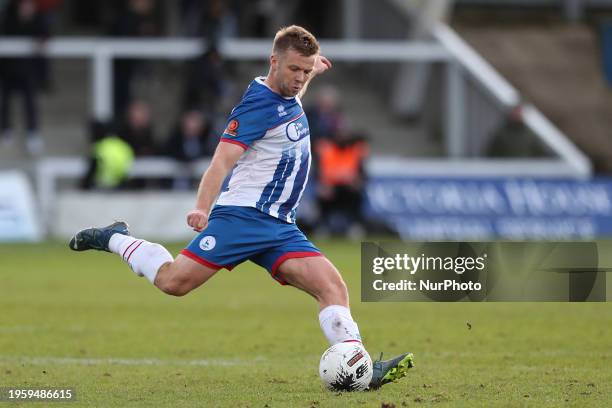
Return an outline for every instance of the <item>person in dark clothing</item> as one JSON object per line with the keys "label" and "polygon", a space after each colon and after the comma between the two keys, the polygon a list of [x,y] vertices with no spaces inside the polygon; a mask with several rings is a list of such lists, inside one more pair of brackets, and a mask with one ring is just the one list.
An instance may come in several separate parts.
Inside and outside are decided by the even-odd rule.
{"label": "person in dark clothing", "polygon": [[547,157],[550,153],[546,149],[539,139],[525,124],[523,118],[523,111],[521,106],[517,106],[506,113],[506,116],[498,128],[492,134],[486,152],[489,157]]}
{"label": "person in dark clothing", "polygon": [[338,90],[332,86],[324,86],[317,94],[316,101],[314,105],[306,109],[306,113],[309,119],[309,124],[311,131],[311,141],[315,146],[320,139],[329,139],[333,138],[335,131],[345,122],[345,118],[340,107],[339,94]]}
{"label": "person in dark clothing", "polygon": [[[151,120],[151,109],[149,104],[141,100],[134,100],[129,105],[124,117],[124,122],[115,127],[119,129],[117,133],[118,137],[129,145],[133,153],[134,159],[150,157],[158,154],[158,148],[155,141],[154,129]],[[129,190],[138,190],[150,188],[157,188],[160,180],[149,178],[131,178],[125,182],[121,184],[121,188]]]}
{"label": "person in dark clothing", "polygon": [[319,151],[318,146],[321,141],[332,139],[337,129],[345,125],[346,119],[341,108],[339,94],[338,90],[334,86],[328,85],[321,88],[316,95],[315,104],[305,109],[309,123],[311,142],[313,147],[312,156],[313,167],[312,168],[312,175],[314,179],[318,179],[319,165]]}
{"label": "person in dark clothing", "polygon": [[[30,154],[36,155],[42,153],[43,143],[39,133],[39,120],[36,96],[38,87],[37,78],[37,68],[36,57],[26,57],[4,58],[0,59],[0,82],[1,86],[0,99],[0,131],[3,144],[11,144],[14,138],[11,120],[11,100],[14,95],[21,94],[24,105],[27,133],[26,146]],[[48,36],[48,28],[36,9],[36,3],[32,0],[10,0],[0,22],[0,32],[1,36],[26,37],[32,37],[39,41],[39,47]]]}
{"label": "person in dark clothing", "polygon": [[157,152],[151,118],[150,106],[145,101],[136,100],[130,104],[127,111],[125,123],[120,127],[119,136],[129,144],[133,150],[136,157],[154,156]]}
{"label": "person in dark clothing", "polygon": [[[210,139],[211,131],[212,127],[203,114],[196,110],[188,110],[182,114],[180,121],[174,128],[165,144],[164,154],[165,154],[179,161],[187,163],[212,155]],[[173,179],[172,185],[174,189],[188,189],[193,187],[197,180],[190,176],[178,176]]]}
{"label": "person in dark clothing", "polygon": [[183,106],[188,109],[191,107],[196,106],[209,112],[214,111],[218,100],[225,92],[226,83],[224,77],[223,59],[214,45],[206,50],[201,56],[190,62],[187,68],[186,82],[184,86]]}
{"label": "person in dark clothing", "polygon": [[[110,35],[117,37],[152,37],[161,35],[161,28],[155,10],[155,0],[130,0],[126,10],[119,12],[118,16],[112,25]],[[114,82],[113,86],[114,108],[114,113],[115,117],[121,117],[132,97],[131,87],[133,80],[139,69],[142,61],[126,58],[114,59]]]}
{"label": "person in dark clothing", "polygon": [[[54,27],[56,26],[58,12],[62,5],[62,0],[35,0],[39,16],[47,31],[47,35],[52,35]],[[52,65],[51,59],[47,55],[40,54],[35,57],[36,73],[38,79],[39,87],[42,92],[48,93],[53,92]]]}
{"label": "person in dark clothing", "polygon": [[181,20],[181,35],[189,37],[201,37],[211,43],[216,43],[221,40],[236,37],[238,33],[238,25],[236,15],[234,11],[235,7],[235,1],[221,0],[181,0],[179,5]]}
{"label": "person in dark clothing", "polygon": [[208,40],[212,43],[217,43],[221,40],[236,37],[237,35],[237,25],[236,18],[230,6],[228,1],[222,0],[208,0],[205,4],[202,16],[201,31],[203,38]]}
{"label": "person in dark clothing", "polygon": [[188,110],[182,114],[180,121],[174,128],[165,144],[164,154],[172,157],[180,161],[189,162],[203,157],[210,156],[212,152],[209,146],[209,139],[211,131],[211,126],[202,113],[196,110]]}

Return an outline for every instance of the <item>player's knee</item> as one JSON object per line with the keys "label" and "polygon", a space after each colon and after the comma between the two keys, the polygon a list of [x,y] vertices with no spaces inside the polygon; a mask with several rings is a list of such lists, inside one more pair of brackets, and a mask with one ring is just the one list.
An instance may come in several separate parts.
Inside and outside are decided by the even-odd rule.
{"label": "player's knee", "polygon": [[165,293],[169,295],[180,297],[185,295],[189,293],[192,289],[192,288],[188,281],[182,279],[172,278],[159,283],[157,286]]}
{"label": "player's knee", "polygon": [[160,289],[165,293],[169,295],[180,297],[185,295],[192,290],[188,287],[179,283],[179,282],[170,281],[160,285]]}

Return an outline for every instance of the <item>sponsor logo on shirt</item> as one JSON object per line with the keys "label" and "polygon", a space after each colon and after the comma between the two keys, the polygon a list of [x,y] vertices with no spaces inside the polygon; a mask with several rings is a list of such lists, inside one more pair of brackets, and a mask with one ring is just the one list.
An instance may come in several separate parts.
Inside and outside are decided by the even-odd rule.
{"label": "sponsor logo on shirt", "polygon": [[278,105],[277,109],[279,118],[280,117],[283,117],[287,115],[288,113],[287,111],[286,113],[284,106],[282,105]]}
{"label": "sponsor logo on shirt", "polygon": [[286,135],[289,140],[296,142],[310,135],[308,124],[304,118],[304,115],[298,119],[294,121],[289,123],[286,127]]}

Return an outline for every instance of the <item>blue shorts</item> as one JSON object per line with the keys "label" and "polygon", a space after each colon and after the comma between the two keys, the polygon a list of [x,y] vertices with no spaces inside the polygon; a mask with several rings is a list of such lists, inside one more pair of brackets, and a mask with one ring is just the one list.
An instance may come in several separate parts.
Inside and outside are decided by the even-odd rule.
{"label": "blue shorts", "polygon": [[287,284],[283,280],[275,276],[279,267],[286,259],[322,256],[320,250],[311,243],[295,224],[287,223],[251,207],[231,206],[215,206],[210,215],[207,228],[196,236],[188,246],[180,253],[208,267],[219,269],[224,268],[230,270],[246,260],[250,260],[268,270],[272,277],[282,284]]}

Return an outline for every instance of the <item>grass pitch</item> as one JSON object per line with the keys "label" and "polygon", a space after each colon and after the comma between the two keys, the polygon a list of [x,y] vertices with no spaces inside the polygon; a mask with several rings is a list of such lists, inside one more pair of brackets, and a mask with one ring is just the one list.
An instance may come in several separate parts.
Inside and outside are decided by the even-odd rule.
{"label": "grass pitch", "polygon": [[[292,288],[280,286],[255,264],[247,263],[230,272],[222,270],[201,288],[181,299],[162,294],[145,280],[137,278],[118,257],[98,252],[73,253],[62,242],[42,245],[0,245],[0,387],[73,387],[77,394],[76,402],[52,403],[52,407],[159,407],[223,406],[234,407],[379,407],[384,403],[405,406],[608,406],[612,405],[612,304],[506,303],[360,303],[359,290],[359,243],[317,242],[342,272],[352,294],[352,310],[373,359],[383,350],[387,356],[406,351],[414,352],[416,365],[405,379],[374,392],[336,394],[323,390],[318,377],[318,360],[328,345],[318,326],[317,306],[310,297]],[[0,407],[49,405],[0,402]],[[175,245],[169,249],[175,254],[182,247]]]}

